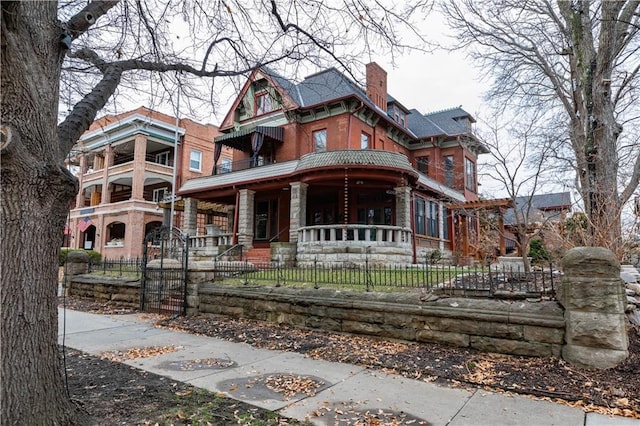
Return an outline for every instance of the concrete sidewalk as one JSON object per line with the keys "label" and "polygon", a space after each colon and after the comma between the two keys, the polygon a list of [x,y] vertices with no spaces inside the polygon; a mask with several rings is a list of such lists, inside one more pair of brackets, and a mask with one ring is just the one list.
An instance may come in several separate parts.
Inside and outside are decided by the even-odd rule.
{"label": "concrete sidewalk", "polygon": [[[470,390],[451,388],[351,365],[310,359],[296,353],[257,349],[248,345],[202,336],[156,328],[143,315],[99,315],[59,309],[59,343],[65,342],[66,346],[95,355],[108,351],[155,346],[176,346],[178,350],[158,356],[128,360],[126,364],[212,391],[224,393],[230,397],[301,420],[308,419],[318,425],[349,424],[341,421],[340,412],[348,418],[359,412],[406,414],[409,419],[426,422],[430,425],[532,425],[539,426],[548,425],[577,426],[640,425],[640,421],[627,418],[605,416],[558,404],[517,396],[494,393],[483,390]],[[282,394],[274,392],[263,384],[266,378],[277,374],[289,374],[310,378],[321,384],[314,395],[298,394],[284,400]]]}

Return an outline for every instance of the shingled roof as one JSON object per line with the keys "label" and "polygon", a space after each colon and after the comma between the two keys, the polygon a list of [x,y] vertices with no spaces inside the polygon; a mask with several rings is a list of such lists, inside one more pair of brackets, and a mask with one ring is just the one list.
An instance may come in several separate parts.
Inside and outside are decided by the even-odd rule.
{"label": "shingled roof", "polygon": [[[560,193],[539,194],[531,196],[526,196],[516,197],[516,209],[521,217],[528,213],[528,222],[536,221],[545,216],[543,212],[567,210],[571,208],[571,198],[569,192],[558,192]],[[512,225],[516,223],[514,213],[514,209],[508,209],[504,215],[504,221],[505,225]]]}
{"label": "shingled roof", "polygon": [[[361,99],[371,107],[385,114],[388,111],[381,111],[367,96],[364,90],[356,83],[334,68],[330,68],[309,76],[297,84],[283,77],[276,72],[266,67],[262,69],[302,107],[320,104],[350,96],[356,96]],[[441,136],[453,136],[469,134],[468,122],[458,119],[465,118],[472,123],[476,121],[470,114],[460,107],[455,107],[450,109],[424,114],[420,113],[417,109],[411,109],[407,115],[407,123],[408,129],[415,137],[422,138]],[[386,102],[398,104],[403,110],[404,108],[397,99],[388,94]]]}

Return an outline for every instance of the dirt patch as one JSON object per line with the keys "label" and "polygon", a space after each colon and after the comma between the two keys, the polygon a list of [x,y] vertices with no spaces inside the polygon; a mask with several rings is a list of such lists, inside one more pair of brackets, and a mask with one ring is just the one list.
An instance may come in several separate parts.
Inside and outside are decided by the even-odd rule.
{"label": "dirt patch", "polygon": [[210,392],[120,363],[96,357],[67,348],[65,352],[69,393],[73,401],[92,418],[92,425],[241,425],[298,425],[305,424],[278,415],[270,411],[254,407],[245,403],[233,400],[222,395]]}

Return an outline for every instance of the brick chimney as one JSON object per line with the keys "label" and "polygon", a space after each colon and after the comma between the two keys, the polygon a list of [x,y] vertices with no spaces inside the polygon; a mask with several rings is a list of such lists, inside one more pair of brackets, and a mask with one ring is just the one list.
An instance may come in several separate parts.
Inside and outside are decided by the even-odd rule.
{"label": "brick chimney", "polygon": [[372,101],[384,111],[387,111],[387,72],[375,62],[372,62],[366,65],[366,92],[368,97]]}

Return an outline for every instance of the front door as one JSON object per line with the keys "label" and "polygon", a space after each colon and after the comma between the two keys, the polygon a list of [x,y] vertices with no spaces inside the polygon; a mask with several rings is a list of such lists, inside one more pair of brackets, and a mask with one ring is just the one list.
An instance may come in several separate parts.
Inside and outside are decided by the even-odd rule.
{"label": "front door", "polygon": [[277,198],[272,200],[264,200],[256,202],[255,211],[255,222],[254,238],[255,240],[266,241],[270,240],[278,235],[278,202]]}

